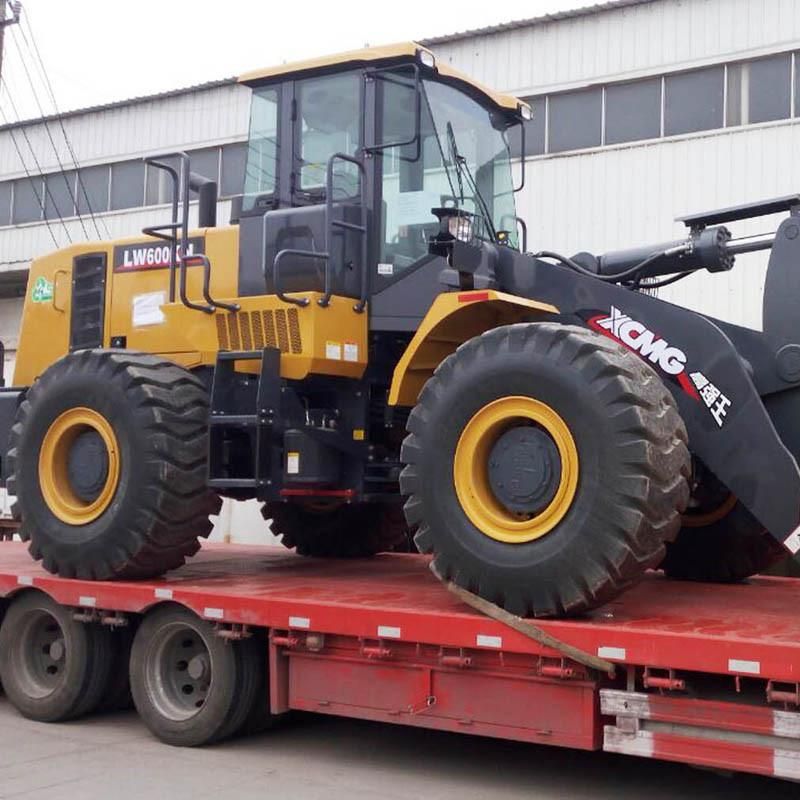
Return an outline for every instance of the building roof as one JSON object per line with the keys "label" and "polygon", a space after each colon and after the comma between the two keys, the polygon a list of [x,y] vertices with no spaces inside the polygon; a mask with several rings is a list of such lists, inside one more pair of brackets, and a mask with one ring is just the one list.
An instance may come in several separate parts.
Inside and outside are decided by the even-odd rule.
{"label": "building roof", "polygon": [[38,117],[29,118],[0,125],[0,132],[8,129],[58,120],[92,113],[105,111],[132,105],[139,104],[186,94],[199,91],[208,90],[230,85],[235,85],[238,80],[234,77],[230,77],[201,83],[185,87],[173,89],[151,94],[138,96],[75,109]]}
{"label": "building roof", "polygon": [[653,3],[659,0],[609,0],[606,2],[598,3],[573,9],[512,21],[505,23],[422,39],[420,43],[428,47],[434,45],[458,41],[476,36],[503,32],[563,20],[588,16],[606,11]]}

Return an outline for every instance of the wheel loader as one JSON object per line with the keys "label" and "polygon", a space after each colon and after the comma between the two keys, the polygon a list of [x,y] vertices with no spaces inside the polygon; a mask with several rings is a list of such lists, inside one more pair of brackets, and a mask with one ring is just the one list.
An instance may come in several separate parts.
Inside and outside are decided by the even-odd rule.
{"label": "wheel loader", "polygon": [[[216,225],[217,184],[196,174],[185,153],[156,154],[146,160],[173,187],[170,216],[132,238],[74,245],[37,259],[31,265],[13,384],[0,393],[1,468],[32,555],[54,574],[99,580],[155,576],[182,565],[209,533],[222,498],[257,499],[282,543],[306,556],[362,557],[415,544],[439,575],[520,616],[575,615],[609,601],[653,567],[679,579],[739,581],[800,548],[799,426],[800,340],[794,303],[800,295],[800,197],[792,196],[685,217],[684,239],[601,254],[528,253],[527,230],[514,205],[526,171],[509,147],[532,112],[524,102],[480,85],[414,43],[369,49],[253,72],[239,79],[253,91],[246,173],[228,225]],[[763,332],[745,329],[660,300],[652,290],[700,270],[729,271],[740,253],[771,249],[764,293]],[[728,224],[775,213],[786,217],[770,236],[733,238]]]}

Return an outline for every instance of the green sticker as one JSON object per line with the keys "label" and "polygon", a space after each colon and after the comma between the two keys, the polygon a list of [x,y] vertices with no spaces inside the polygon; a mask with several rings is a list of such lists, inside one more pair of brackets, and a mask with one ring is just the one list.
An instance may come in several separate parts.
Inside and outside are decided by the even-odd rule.
{"label": "green sticker", "polygon": [[54,292],[53,283],[42,276],[37,278],[37,279],[33,287],[31,297],[33,303],[43,303],[52,301]]}

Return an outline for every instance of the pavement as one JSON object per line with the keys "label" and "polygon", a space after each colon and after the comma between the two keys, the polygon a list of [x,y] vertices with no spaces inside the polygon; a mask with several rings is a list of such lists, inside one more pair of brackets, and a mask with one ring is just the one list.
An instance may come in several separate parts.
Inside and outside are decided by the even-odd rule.
{"label": "pavement", "polygon": [[515,800],[598,800],[603,798],[661,800],[690,797],[694,800],[759,800],[798,799],[798,785],[752,776],[726,776],[682,766],[602,753],[589,753],[309,714],[291,715],[265,734],[198,750],[171,748],[153,739],[133,712],[110,714],[62,724],[47,725],[22,719],[4,698],[0,696],[0,799],[63,800],[193,799],[258,800],[415,800]]}

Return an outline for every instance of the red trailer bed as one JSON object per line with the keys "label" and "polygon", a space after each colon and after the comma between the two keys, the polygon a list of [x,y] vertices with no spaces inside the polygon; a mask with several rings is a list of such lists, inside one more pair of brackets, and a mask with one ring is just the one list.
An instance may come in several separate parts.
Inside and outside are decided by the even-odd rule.
{"label": "red trailer bed", "polygon": [[539,626],[562,641],[620,665],[615,678],[595,673],[509,628],[469,610],[430,574],[424,556],[392,555],[351,562],[306,559],[269,547],[206,546],[187,566],[157,581],[93,582],[55,578],[32,562],[23,544],[0,541],[0,598],[34,588],[81,612],[86,621],[115,621],[165,602],[177,602],[225,628],[261,627],[269,631],[270,695],[273,714],[298,709],[570,747],[605,750],[800,780],[800,585],[797,579],[759,578],[742,585],[713,585],[673,582],[655,573],[616,601],[581,619],[540,621]]}

